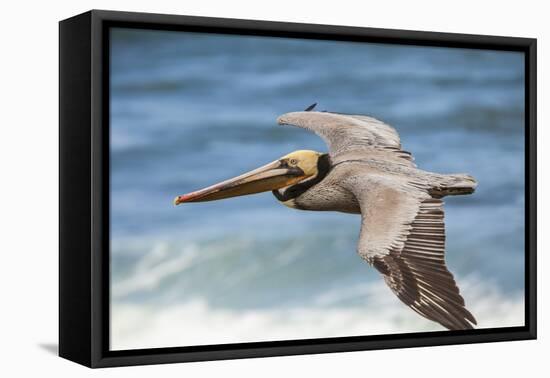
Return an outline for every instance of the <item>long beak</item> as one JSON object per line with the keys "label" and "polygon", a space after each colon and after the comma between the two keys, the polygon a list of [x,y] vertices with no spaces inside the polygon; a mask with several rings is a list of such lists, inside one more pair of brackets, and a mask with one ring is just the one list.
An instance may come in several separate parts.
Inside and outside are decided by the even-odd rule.
{"label": "long beak", "polygon": [[278,160],[244,174],[197,191],[175,197],[174,204],[177,205],[188,202],[201,202],[217,200],[233,197],[252,194],[279,189],[293,184],[302,180],[305,176],[303,171],[297,167],[290,167]]}

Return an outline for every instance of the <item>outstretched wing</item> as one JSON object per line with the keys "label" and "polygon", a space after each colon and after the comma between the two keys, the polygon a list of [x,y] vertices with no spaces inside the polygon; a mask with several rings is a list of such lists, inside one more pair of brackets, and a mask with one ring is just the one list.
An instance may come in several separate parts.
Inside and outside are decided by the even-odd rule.
{"label": "outstretched wing", "polygon": [[476,321],[472,314],[467,310],[453,276],[446,267],[444,254],[445,240],[443,203],[440,199],[434,199],[404,182],[397,184],[382,176],[367,177],[360,176],[350,178],[343,183],[347,188],[355,194],[360,204],[362,215],[362,224],[357,252],[382,274],[387,284],[400,300],[421,315],[451,330],[472,329]]}
{"label": "outstretched wing", "polygon": [[375,151],[390,151],[395,154],[385,154],[386,157],[399,158],[403,161],[413,166],[411,154],[401,150],[401,143],[397,131],[392,127],[374,118],[363,115],[352,115],[326,112],[308,111],[285,113],[276,120],[280,125],[291,125],[313,131],[323,139],[328,146],[331,159],[348,152],[371,153]]}

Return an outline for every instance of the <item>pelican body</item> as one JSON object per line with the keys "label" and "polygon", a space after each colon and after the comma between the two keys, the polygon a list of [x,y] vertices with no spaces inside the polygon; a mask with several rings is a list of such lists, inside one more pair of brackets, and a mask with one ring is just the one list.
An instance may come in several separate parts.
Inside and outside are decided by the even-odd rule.
{"label": "pelican body", "polygon": [[438,174],[418,169],[411,154],[402,150],[399,136],[394,128],[374,118],[367,116],[313,111],[314,104],[304,111],[284,114],[277,119],[279,125],[291,125],[309,130],[320,136],[328,146],[328,153],[305,150],[295,151],[273,162],[242,175],[194,192],[176,197],[174,204],[218,200],[238,196],[271,191],[278,201],[289,208],[314,211],[335,211],[361,215],[361,227],[357,251],[360,256],[381,273],[387,284],[399,299],[419,314],[452,330],[471,329],[477,322],[468,310],[452,275],[446,267],[444,255],[445,240],[443,204],[441,199],[448,195],[473,194],[477,184],[474,178],[466,174]]}

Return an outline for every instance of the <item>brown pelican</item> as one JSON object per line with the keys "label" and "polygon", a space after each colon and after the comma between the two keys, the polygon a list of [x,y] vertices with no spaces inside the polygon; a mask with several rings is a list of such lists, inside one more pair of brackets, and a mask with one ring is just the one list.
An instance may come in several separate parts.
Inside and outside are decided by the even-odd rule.
{"label": "brown pelican", "polygon": [[175,204],[216,200],[250,194],[271,191],[282,204],[299,210],[335,211],[361,214],[361,227],[357,251],[360,256],[381,273],[386,283],[399,299],[419,314],[451,330],[470,329],[477,323],[474,317],[468,310],[452,275],[446,267],[444,255],[445,238],[443,202],[441,198],[448,195],[473,194],[477,184],[474,178],[465,174],[444,175],[424,171],[417,168],[410,153],[402,150],[399,136],[394,128],[370,116],[311,111],[315,104],[304,111],[284,114],[277,119],[279,125],[291,125],[313,131],[328,144],[329,154],[303,150],[293,152],[255,170],[198,191],[176,197]]}

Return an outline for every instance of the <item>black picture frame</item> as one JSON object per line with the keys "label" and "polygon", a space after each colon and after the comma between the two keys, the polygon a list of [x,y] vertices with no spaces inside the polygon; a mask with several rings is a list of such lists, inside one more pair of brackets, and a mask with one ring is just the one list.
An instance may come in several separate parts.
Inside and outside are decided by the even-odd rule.
{"label": "black picture frame", "polygon": [[[60,171],[59,280],[59,356],[90,367],[101,367],[289,355],[488,342],[532,339],[536,337],[536,39],[320,25],[137,13],[93,10],[59,22],[59,79]],[[109,28],[117,26],[163,30],[197,31],[215,33],[371,42],[394,44],[516,51],[525,53],[525,212],[525,326],[504,328],[316,339],[114,351],[109,350],[109,87]]]}

